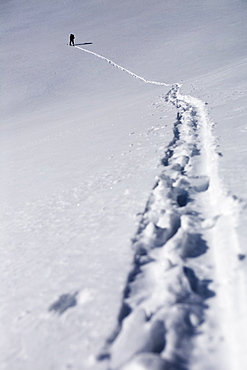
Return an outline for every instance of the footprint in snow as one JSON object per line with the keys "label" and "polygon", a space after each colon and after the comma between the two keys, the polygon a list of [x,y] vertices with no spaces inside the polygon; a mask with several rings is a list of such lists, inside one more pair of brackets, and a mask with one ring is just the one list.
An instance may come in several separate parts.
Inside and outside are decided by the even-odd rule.
{"label": "footprint in snow", "polygon": [[49,311],[53,311],[59,315],[61,315],[70,308],[71,308],[77,305],[77,298],[78,292],[77,292],[73,294],[64,294],[59,297],[49,308]]}
{"label": "footprint in snow", "polygon": [[49,311],[53,311],[59,315],[61,315],[66,311],[71,308],[76,306],[77,305],[83,305],[92,299],[92,292],[87,289],[82,290],[81,292],[77,291],[71,295],[71,293],[63,294],[51,305],[50,304]]}

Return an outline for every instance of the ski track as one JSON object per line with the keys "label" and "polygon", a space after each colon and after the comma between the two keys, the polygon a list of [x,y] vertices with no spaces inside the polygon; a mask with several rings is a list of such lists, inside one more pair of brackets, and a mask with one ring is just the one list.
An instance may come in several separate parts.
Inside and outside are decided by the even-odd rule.
{"label": "ski track", "polygon": [[[226,320],[224,334],[229,338],[229,346],[237,353],[234,342],[234,330],[229,320],[234,310],[230,295],[239,298],[234,285],[229,292],[229,286],[224,283],[219,292],[214,292],[208,287],[212,280],[196,276],[201,264],[200,256],[206,253],[209,247],[204,238],[205,232],[211,232],[210,249],[214,249],[213,253],[216,275],[230,279],[228,262],[222,256],[226,247],[233,261],[236,256],[241,255],[234,227],[238,213],[237,200],[225,193],[218,174],[218,156],[212,130],[212,123],[207,114],[205,103],[193,97],[180,95],[181,84],[169,84],[147,80],[129,71],[106,58],[88,50],[76,46],[77,48],[105,60],[113,66],[144,82],[158,85],[171,86],[170,91],[162,97],[164,103],[172,103],[177,109],[177,116],[174,125],[174,137],[165,150],[165,154],[161,161],[163,168],[149,197],[137,231],[132,243],[134,254],[133,265],[126,282],[117,326],[115,331],[98,357],[98,361],[107,360],[111,370],[143,370],[147,369],[158,370],[166,369],[173,370],[187,370],[193,361],[193,352],[199,332],[200,325],[204,322],[208,299],[219,293],[219,299],[228,303],[221,321]],[[240,277],[238,290],[243,292],[244,279]],[[234,361],[229,368],[241,368]],[[228,240],[221,237],[228,231]],[[244,311],[246,301],[241,303]]]}

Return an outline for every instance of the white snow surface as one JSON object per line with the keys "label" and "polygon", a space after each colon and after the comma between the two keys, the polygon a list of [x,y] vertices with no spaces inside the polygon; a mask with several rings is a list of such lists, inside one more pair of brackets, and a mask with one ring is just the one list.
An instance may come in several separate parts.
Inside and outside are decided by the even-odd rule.
{"label": "white snow surface", "polygon": [[[168,370],[245,370],[247,366],[247,199],[246,195],[247,133],[247,3],[243,0],[152,0],[110,0],[56,1],[13,0],[1,2],[1,82],[0,233],[1,249],[0,277],[0,369],[13,370],[73,369],[78,370]],[[70,32],[75,34],[76,47],[67,46]]]}

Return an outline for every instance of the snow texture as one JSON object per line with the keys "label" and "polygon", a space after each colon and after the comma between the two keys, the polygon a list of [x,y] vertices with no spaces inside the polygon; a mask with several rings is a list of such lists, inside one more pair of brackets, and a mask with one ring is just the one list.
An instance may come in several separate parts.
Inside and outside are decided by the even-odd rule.
{"label": "snow texture", "polygon": [[[156,1],[127,0],[123,2],[94,0],[79,2],[19,1],[2,2],[1,22],[3,66],[0,180],[0,232],[1,250],[0,329],[0,368],[7,370],[77,369],[84,370],[245,370],[247,366],[247,243],[246,153],[247,45],[246,3],[240,0],[198,1]],[[76,36],[75,47],[68,47],[65,40],[72,31]]]}

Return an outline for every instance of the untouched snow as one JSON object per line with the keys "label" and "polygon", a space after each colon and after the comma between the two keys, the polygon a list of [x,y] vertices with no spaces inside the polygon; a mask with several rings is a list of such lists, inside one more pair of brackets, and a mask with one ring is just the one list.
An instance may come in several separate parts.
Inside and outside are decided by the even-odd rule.
{"label": "untouched snow", "polygon": [[[1,217],[0,362],[0,369],[114,369],[135,370],[144,369],[243,370],[247,368],[247,273],[246,192],[247,134],[246,117],[247,85],[246,2],[239,0],[199,1],[129,1],[119,2],[108,0],[38,2],[30,0],[20,2],[14,0],[1,3],[2,62],[1,139],[0,183]],[[66,46],[70,32],[76,35],[76,47]]]}

